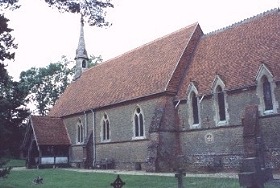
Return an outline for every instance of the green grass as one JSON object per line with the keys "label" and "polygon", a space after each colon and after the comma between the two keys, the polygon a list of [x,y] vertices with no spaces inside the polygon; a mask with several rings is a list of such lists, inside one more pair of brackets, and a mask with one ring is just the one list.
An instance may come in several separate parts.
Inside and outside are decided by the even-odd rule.
{"label": "green grass", "polygon": [[3,160],[8,162],[4,165],[2,166],[5,167],[10,167],[8,166],[13,167],[24,167],[25,165],[25,160],[17,159],[7,159],[5,157]]}
{"label": "green grass", "polygon": [[[0,188],[30,188],[34,187],[47,188],[86,188],[90,187],[99,188],[109,188],[111,183],[115,180],[117,175],[115,174],[83,172],[79,172],[69,171],[61,169],[33,169],[29,170],[19,170],[21,171],[12,170],[10,175],[5,179],[0,180]],[[177,181],[175,177],[155,176],[133,175],[120,175],[121,179],[127,184],[123,188],[177,188]],[[187,177],[189,178],[184,178],[184,186],[190,188],[207,188],[211,187],[218,188],[235,188],[239,187],[238,179],[214,178],[191,178]],[[31,182],[38,176],[44,177],[43,184],[37,185]]]}

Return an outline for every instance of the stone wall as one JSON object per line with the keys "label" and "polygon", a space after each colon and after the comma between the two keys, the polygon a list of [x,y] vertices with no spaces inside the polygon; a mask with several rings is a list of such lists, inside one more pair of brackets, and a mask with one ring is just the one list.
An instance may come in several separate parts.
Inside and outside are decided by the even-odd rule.
{"label": "stone wall", "polygon": [[225,170],[238,169],[240,164],[240,160],[243,154],[243,126],[231,126],[231,127],[212,129],[196,131],[186,131],[181,133],[181,143],[185,161],[186,169],[191,171],[196,170],[208,171],[214,170],[215,165],[221,170]]}
{"label": "stone wall", "polygon": [[280,129],[280,114],[276,114],[278,115],[266,116],[262,117],[259,119],[259,123],[261,127],[261,131],[263,138],[265,146],[266,155],[265,156],[266,165],[271,168],[275,170],[280,170],[280,141],[279,137]]}
{"label": "stone wall", "polygon": [[[73,166],[78,166],[77,164],[79,163],[80,165],[83,161],[84,156],[83,149],[83,148],[88,140],[87,140],[91,133],[93,129],[93,124],[92,113],[82,113],[84,114],[79,114],[74,116],[68,117],[63,120],[67,130],[71,143],[71,145],[69,151],[69,160],[70,164],[73,164]],[[84,125],[85,133],[84,137],[85,135],[84,143],[77,143],[77,122],[79,118],[81,119],[82,123]]]}
{"label": "stone wall", "polygon": [[114,161],[116,169],[120,169],[135,170],[136,164],[140,164],[142,169],[144,170],[148,167],[146,167],[147,149],[148,140],[147,139],[145,140],[138,140],[126,142],[114,142],[101,144],[97,144],[96,149],[97,157],[97,161],[103,160],[107,158],[107,159],[111,159]]}
{"label": "stone wall", "polygon": [[200,104],[200,128],[195,129],[191,129],[191,127],[188,123],[188,116],[187,101],[180,105],[178,111],[180,119],[179,127],[181,128],[180,140],[184,157],[185,164],[187,169],[192,171],[195,170],[215,170],[214,165],[220,170],[238,170],[244,153],[243,146],[243,134],[242,119],[244,112],[245,106],[252,104],[256,104],[258,100],[254,89],[250,89],[243,91],[227,92],[226,101],[228,105],[228,110],[229,117],[227,120],[227,124],[223,126],[217,126],[214,119],[216,111],[215,111],[213,95],[204,96]]}
{"label": "stone wall", "polygon": [[[97,147],[96,154],[97,152],[96,160],[99,161],[105,158],[112,158],[115,162],[116,168],[125,169],[134,169],[136,163],[141,164],[141,168],[145,170],[148,156],[148,146],[150,138],[150,134],[149,131],[156,107],[161,99],[160,98],[142,101],[134,102],[129,104],[116,106],[107,109],[103,109],[96,112],[96,141]],[[144,117],[144,130],[145,134],[144,138],[139,139],[134,137],[134,126],[133,124],[134,112],[137,107],[140,107]],[[101,120],[105,112],[109,118],[110,124],[110,141],[102,141],[101,138]]]}

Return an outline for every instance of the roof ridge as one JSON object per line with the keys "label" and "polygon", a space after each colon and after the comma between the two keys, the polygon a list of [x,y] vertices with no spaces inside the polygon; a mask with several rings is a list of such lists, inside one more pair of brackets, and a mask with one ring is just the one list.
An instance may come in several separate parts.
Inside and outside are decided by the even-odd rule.
{"label": "roof ridge", "polygon": [[210,32],[205,34],[206,36],[215,34],[226,30],[240,25],[248,22],[259,18],[268,15],[278,12],[280,12],[280,8],[274,8],[263,12],[250,17],[246,18],[242,20],[229,25],[216,30]]}
{"label": "roof ridge", "polygon": [[50,116],[46,115],[48,116],[35,115],[31,115],[31,118],[35,117],[36,118],[42,118],[55,119],[62,119],[60,117]]}

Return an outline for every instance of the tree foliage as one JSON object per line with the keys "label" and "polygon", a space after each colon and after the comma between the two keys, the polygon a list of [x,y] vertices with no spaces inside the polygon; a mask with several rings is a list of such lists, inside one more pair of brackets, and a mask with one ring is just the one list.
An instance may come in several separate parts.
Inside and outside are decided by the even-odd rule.
{"label": "tree foliage", "polygon": [[101,55],[98,56],[90,55],[88,62],[88,68],[94,67],[95,66],[103,61],[103,59]]}
{"label": "tree foliage", "polygon": [[81,13],[86,19],[87,17],[87,22],[92,26],[99,26],[97,27],[109,26],[110,24],[109,22],[105,20],[106,12],[104,9],[109,8],[114,8],[113,4],[110,4],[111,0],[45,0],[45,2],[49,4],[52,7],[56,7],[59,11],[64,12],[77,13]]}
{"label": "tree foliage", "polygon": [[[5,60],[13,60],[15,56],[15,51],[18,45],[14,43],[14,39],[11,34],[12,29],[8,27],[8,20],[5,15],[0,13],[0,92],[0,156],[2,156],[4,152],[8,151],[13,155],[18,154],[20,142],[21,144],[22,132],[23,134],[21,123],[29,114],[28,110],[25,107],[25,100],[24,100],[29,93],[29,101],[38,101],[37,107],[41,115],[46,115],[49,109],[54,103],[59,96],[65,89],[70,82],[70,77],[73,73],[73,69],[69,69],[65,63],[66,59],[62,59],[62,62],[55,64],[51,64],[47,67],[38,69],[34,68],[22,73],[20,82],[15,82],[8,74],[4,64]],[[113,7],[109,0],[45,0],[46,3],[62,12],[81,13],[86,18],[89,25],[101,27],[111,25],[105,19],[106,13],[104,9]],[[8,9],[13,10],[19,8],[18,0],[0,0],[0,12],[2,12]]]}
{"label": "tree foliage", "polygon": [[3,61],[6,59],[14,59],[15,52],[14,54],[13,50],[17,48],[17,46],[14,42],[14,39],[10,33],[13,30],[8,27],[8,23],[6,22],[10,21],[2,15],[0,15],[0,60]]}
{"label": "tree foliage", "polygon": [[43,115],[47,115],[50,109],[58,98],[60,94],[62,94],[70,82],[73,74],[73,69],[69,67],[70,61],[63,55],[62,58],[59,62],[55,63],[51,63],[47,66],[42,68],[37,68],[33,67],[26,71],[21,72],[20,77],[20,82],[22,86],[28,93],[27,102],[35,104],[38,114]]}
{"label": "tree foliage", "polygon": [[[51,63],[47,66],[43,68],[36,68],[34,67],[26,71],[21,72],[20,77],[20,81],[21,85],[28,94],[27,98],[25,102],[35,104],[37,110],[33,113],[37,113],[44,116],[47,115],[50,109],[55,103],[56,101],[66,88],[71,82],[74,74],[75,66],[71,66],[72,62],[66,56],[62,56],[61,60],[56,63]],[[95,56],[91,55],[89,61],[89,68],[103,61],[101,56]]]}
{"label": "tree foliage", "polygon": [[22,136],[22,127],[20,127],[22,122],[29,114],[28,110],[24,106],[24,98],[26,97],[26,93],[22,89],[19,83],[12,81],[5,69],[3,64],[0,64],[0,70],[1,74],[0,83],[0,156],[8,152],[13,155],[18,155]]}
{"label": "tree foliage", "polygon": [[[10,60],[14,59],[15,53],[14,51],[17,47],[11,34],[12,30],[8,25],[9,20],[2,14],[0,14],[0,156],[6,154],[19,155],[19,146],[21,142],[22,134],[22,127],[20,126],[23,120],[29,115],[28,111],[24,107],[24,103],[25,93],[21,88],[18,82],[14,82],[10,76],[9,76],[4,64],[4,60]],[[19,7],[17,4],[17,0],[2,0],[0,3],[0,11],[3,11],[5,9],[9,9],[13,10]]]}
{"label": "tree foliage", "polygon": [[20,7],[18,4],[18,0],[1,0],[0,5],[0,10],[2,11],[8,9],[12,10],[16,9]]}

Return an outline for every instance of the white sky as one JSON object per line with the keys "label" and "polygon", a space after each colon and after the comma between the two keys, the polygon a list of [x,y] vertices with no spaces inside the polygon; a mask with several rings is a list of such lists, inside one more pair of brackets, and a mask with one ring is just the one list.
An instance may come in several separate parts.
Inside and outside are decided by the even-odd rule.
{"label": "white sky", "polygon": [[[221,0],[163,0],[113,0],[114,8],[108,11],[107,18],[113,25],[108,29],[92,27],[85,25],[85,41],[88,54],[101,55],[104,60],[112,58],[146,43],[198,21],[204,33],[207,33],[230,25],[263,12],[280,6],[280,0],[237,0],[233,1]],[[68,13],[60,14],[56,9],[52,9],[42,0],[35,0],[29,1],[19,0],[24,3],[20,9],[7,13],[7,17],[11,20],[9,26],[15,30],[13,34],[19,46],[16,52],[16,57],[14,62],[9,62],[7,67],[10,75],[15,78],[19,77],[20,72],[28,69],[34,66],[39,67],[43,67],[52,62],[56,62],[60,60],[62,55],[66,55],[69,59],[73,59],[75,55],[75,51],[77,47],[80,28],[80,14],[73,15]]]}

